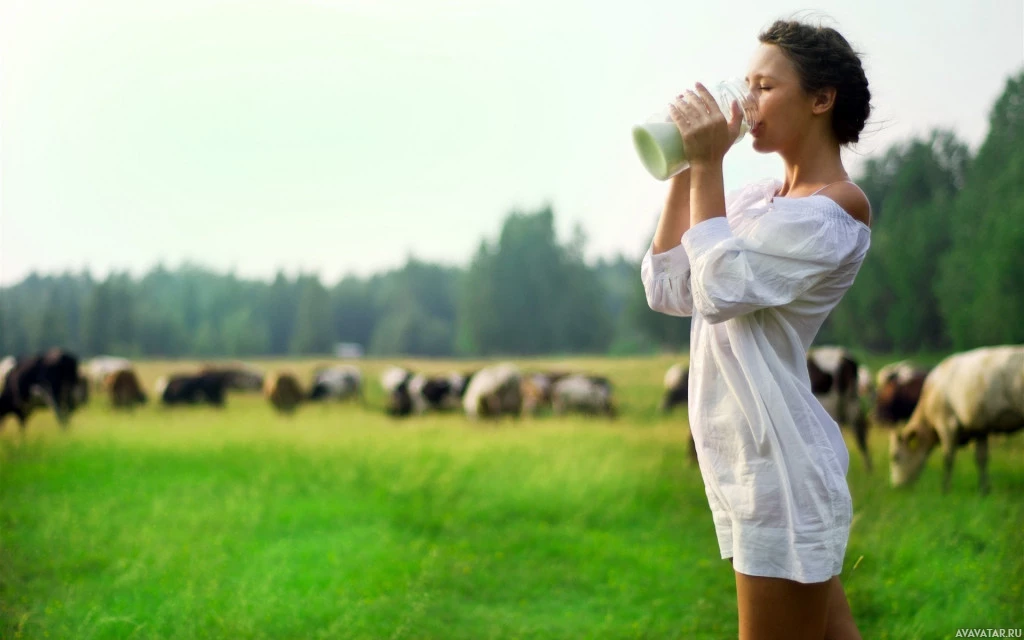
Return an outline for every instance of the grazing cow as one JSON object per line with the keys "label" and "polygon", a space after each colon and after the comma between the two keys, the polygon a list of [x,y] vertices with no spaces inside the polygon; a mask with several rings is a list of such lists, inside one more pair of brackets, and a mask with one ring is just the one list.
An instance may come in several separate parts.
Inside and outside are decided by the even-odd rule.
{"label": "grazing cow", "polygon": [[298,381],[295,376],[289,373],[280,372],[266,376],[264,387],[264,395],[278,412],[291,414],[303,400],[303,393]]}
{"label": "grazing cow", "polygon": [[688,388],[689,372],[688,367],[681,364],[675,364],[667,370],[663,380],[665,391],[660,409],[664,413],[668,413],[676,406],[688,403]]}
{"label": "grazing cow", "polygon": [[463,397],[463,405],[466,415],[472,419],[487,417],[497,417],[503,414],[512,414],[517,415],[521,412],[522,400],[519,371],[514,365],[507,363],[485,367],[475,374],[470,381]]}
{"label": "grazing cow", "polygon": [[552,402],[552,392],[554,384],[571,374],[567,372],[550,372],[537,372],[525,376],[521,378],[522,416],[534,416],[541,410],[545,408],[551,408]]}
{"label": "grazing cow", "polygon": [[414,413],[420,415],[429,410],[442,411],[456,410],[462,406],[462,399],[475,372],[460,373],[452,372],[443,376],[429,376],[414,373],[399,367],[390,367],[381,376],[382,387],[388,395],[387,411],[390,415],[403,417]]}
{"label": "grazing cow", "polygon": [[309,394],[309,400],[316,401],[331,399],[342,401],[352,398],[357,398],[361,401],[365,401],[361,371],[350,364],[323,368],[314,372],[312,384]]}
{"label": "grazing cow", "polygon": [[12,370],[13,370],[17,363],[17,358],[14,356],[7,356],[0,360],[0,392],[2,392],[4,388],[8,374]]}
{"label": "grazing cow", "polygon": [[397,417],[409,416],[413,409],[412,399],[409,392],[408,386],[413,376],[412,372],[398,366],[390,366],[382,373],[380,379],[382,388],[387,396],[386,411],[389,415]]}
{"label": "grazing cow", "polygon": [[873,469],[867,445],[868,422],[867,413],[858,396],[858,364],[849,352],[839,347],[819,347],[808,351],[807,363],[812,392],[818,399],[829,415],[841,426],[853,428],[856,441],[868,472]]}
{"label": "grazing cow", "polygon": [[456,372],[452,372],[447,375],[441,376],[427,376],[420,374],[414,374],[408,383],[408,391],[411,398],[413,411],[419,415],[429,410],[440,411],[451,411],[461,409],[463,397],[471,379],[475,373],[460,374]]}
{"label": "grazing cow", "polygon": [[264,373],[253,367],[241,365],[239,366],[206,366],[200,370],[200,375],[221,377],[226,390],[245,392],[260,392],[264,385]]}
{"label": "grazing cow", "polygon": [[552,405],[554,413],[560,416],[570,412],[578,412],[590,415],[603,414],[609,417],[615,417],[616,412],[612,402],[612,385],[607,378],[574,374],[561,379],[554,384],[552,390]]}
{"label": "grazing cow", "polygon": [[133,369],[123,369],[111,373],[106,380],[105,385],[113,407],[117,408],[132,409],[137,405],[144,405],[147,401],[147,397],[144,392],[137,376]]}
{"label": "grazing cow", "polygon": [[53,410],[60,425],[66,429],[71,414],[79,405],[80,396],[76,392],[80,385],[77,356],[61,349],[52,349],[41,355],[14,359],[13,368],[9,359],[4,364],[5,368],[9,367],[0,387],[0,421],[9,413],[16,415],[22,430],[26,427],[29,415],[36,407],[47,406]]}
{"label": "grazing cow", "polygon": [[871,415],[877,424],[888,427],[907,421],[918,404],[929,369],[917,367],[906,360],[883,367],[878,373],[874,407]]}
{"label": "grazing cow", "polygon": [[221,407],[225,406],[226,390],[225,378],[218,374],[180,374],[161,378],[157,381],[155,389],[156,395],[165,406],[182,405],[193,405],[206,403],[216,407]]}
{"label": "grazing cow", "polygon": [[974,441],[980,493],[987,493],[989,489],[987,467],[989,434],[1008,434],[1024,429],[1024,346],[1001,346],[980,348],[947,357],[927,375],[920,400],[908,423],[902,430],[892,433],[890,440],[891,483],[895,486],[909,485],[917,480],[931,451],[938,445],[942,446],[944,463],[943,492],[948,491],[957,448]]}
{"label": "grazing cow", "polygon": [[103,390],[106,386],[106,381],[110,375],[119,371],[132,369],[132,362],[126,358],[111,356],[97,356],[87,361],[84,365],[85,376],[91,384],[94,390],[99,391]]}

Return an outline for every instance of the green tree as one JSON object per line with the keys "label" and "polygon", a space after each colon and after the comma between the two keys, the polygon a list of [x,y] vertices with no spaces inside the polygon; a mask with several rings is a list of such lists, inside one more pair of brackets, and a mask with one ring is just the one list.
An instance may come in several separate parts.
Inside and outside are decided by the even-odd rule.
{"label": "green tree", "polygon": [[290,352],[304,355],[325,354],[330,352],[334,341],[334,332],[332,328],[332,311],[329,294],[316,276],[306,276],[299,279],[298,284],[300,291],[295,318],[295,329],[291,338]]}
{"label": "green tree", "polygon": [[941,261],[938,280],[933,289],[940,302],[942,315],[947,324],[953,345],[958,349],[986,345],[1024,342],[1024,281],[1024,168],[1024,70],[1010,78],[990,113],[988,134],[980,149],[967,178],[967,184],[956,204],[951,247]]}
{"label": "green tree", "polygon": [[93,356],[110,352],[114,343],[113,327],[110,320],[114,310],[114,297],[112,282],[108,279],[107,281],[97,284],[93,289],[86,303],[85,311],[83,319],[83,345],[85,353]]}

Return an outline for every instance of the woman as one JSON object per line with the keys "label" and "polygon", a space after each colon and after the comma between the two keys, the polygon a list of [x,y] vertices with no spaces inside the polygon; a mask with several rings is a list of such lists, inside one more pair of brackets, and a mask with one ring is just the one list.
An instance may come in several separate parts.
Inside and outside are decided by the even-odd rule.
{"label": "woman", "polygon": [[763,32],[746,78],[759,111],[751,130],[755,150],[778,153],[785,162],[785,178],[753,184],[724,196],[722,159],[739,130],[741,113],[736,103],[728,120],[703,85],[678,97],[670,107],[687,149],[691,169],[673,179],[653,242],[641,266],[649,307],[665,314],[693,317],[691,341],[690,424],[723,558],[731,559],[735,573],[741,639],[860,638],[839,579],[849,533],[852,505],[845,477],[850,459],[838,427],[811,393],[805,355],[823,321],[852,284],[870,244],[870,205],[864,193],[850,180],[840,157],[841,146],[857,141],[870,111],[870,94],[859,57],[836,30],[780,20]]}

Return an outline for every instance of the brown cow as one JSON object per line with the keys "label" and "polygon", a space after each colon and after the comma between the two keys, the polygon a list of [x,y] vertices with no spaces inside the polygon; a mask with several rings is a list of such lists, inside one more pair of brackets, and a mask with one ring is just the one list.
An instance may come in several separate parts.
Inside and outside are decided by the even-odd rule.
{"label": "brown cow", "polygon": [[890,467],[892,484],[897,487],[914,483],[924,468],[928,456],[935,447],[941,445],[944,461],[943,490],[948,492],[956,450],[974,440],[979,478],[979,489],[983,494],[988,492],[988,435],[1001,433],[1007,434],[1024,429],[1024,345],[980,348],[950,356],[939,363],[926,378],[921,398],[907,425],[900,431],[892,433],[890,444]]}
{"label": "brown cow", "polygon": [[918,367],[905,361],[882,367],[878,375],[876,396],[872,416],[875,422],[883,426],[890,427],[909,420],[919,401],[929,369]]}
{"label": "brown cow", "polygon": [[125,409],[132,409],[137,405],[144,405],[147,401],[147,397],[144,392],[137,376],[132,369],[122,369],[109,374],[105,380],[104,385],[114,408]]}
{"label": "brown cow", "polygon": [[293,413],[304,398],[302,388],[294,375],[284,372],[279,372],[265,376],[264,395],[278,412],[289,414]]}

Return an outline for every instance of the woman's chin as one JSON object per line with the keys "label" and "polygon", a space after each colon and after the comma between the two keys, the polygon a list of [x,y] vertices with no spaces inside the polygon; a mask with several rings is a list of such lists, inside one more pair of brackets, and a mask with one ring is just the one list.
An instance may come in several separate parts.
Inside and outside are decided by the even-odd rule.
{"label": "woman's chin", "polygon": [[754,138],[752,141],[752,146],[753,150],[759,153],[771,153],[773,150],[766,142],[763,138]]}

